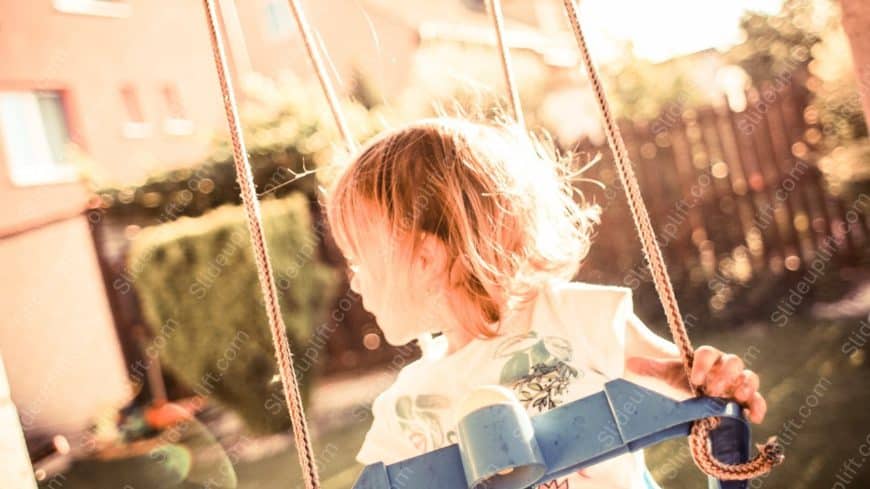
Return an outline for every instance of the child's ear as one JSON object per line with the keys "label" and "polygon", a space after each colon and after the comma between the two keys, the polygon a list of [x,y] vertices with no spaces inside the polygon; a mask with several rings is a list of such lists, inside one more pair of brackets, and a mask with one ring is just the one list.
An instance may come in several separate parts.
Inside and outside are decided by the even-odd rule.
{"label": "child's ear", "polygon": [[420,266],[422,267],[422,271],[432,276],[443,275],[446,267],[447,259],[447,252],[443,242],[437,236],[427,233],[423,233],[421,245],[419,251]]}

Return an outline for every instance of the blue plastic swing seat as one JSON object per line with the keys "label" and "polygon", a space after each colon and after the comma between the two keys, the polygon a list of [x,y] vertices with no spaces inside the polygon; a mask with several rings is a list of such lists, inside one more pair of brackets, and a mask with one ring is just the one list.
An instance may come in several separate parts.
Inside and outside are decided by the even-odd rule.
{"label": "blue plastic swing seat", "polygon": [[[461,419],[458,426],[460,442],[425,454],[388,465],[378,463],[365,466],[353,489],[523,489],[544,483],[628,452],[632,452],[671,438],[689,435],[693,421],[712,416],[720,417],[721,423],[711,434],[713,453],[720,461],[733,464],[749,461],[749,427],[738,404],[720,398],[702,397],[676,401],[623,379],[606,382],[603,391],[563,405],[531,418],[519,405],[498,404],[477,409]],[[710,489],[746,489],[749,481],[719,481],[709,478]]]}

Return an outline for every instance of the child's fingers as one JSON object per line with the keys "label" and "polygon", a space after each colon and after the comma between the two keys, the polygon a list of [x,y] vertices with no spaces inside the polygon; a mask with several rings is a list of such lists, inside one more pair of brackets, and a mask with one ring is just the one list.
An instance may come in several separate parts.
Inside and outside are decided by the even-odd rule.
{"label": "child's fingers", "polygon": [[765,416],[767,409],[766,401],[761,394],[756,391],[753,395],[751,400],[747,403],[747,407],[744,412],[751,422],[758,424],[762,422]]}
{"label": "child's fingers", "polygon": [[735,385],[733,396],[735,400],[742,404],[747,404],[758,390],[760,385],[760,380],[757,374],[750,370],[746,369],[741,373],[740,382]]}
{"label": "child's fingers", "polygon": [[744,369],[743,361],[737,356],[732,354],[724,354],[719,359],[709,374],[706,383],[706,391],[708,395],[726,397],[732,395],[731,388],[739,379]]}
{"label": "child's fingers", "polygon": [[710,346],[705,345],[698,348],[695,352],[690,381],[693,385],[698,386],[704,385],[708,374],[713,367],[722,355],[722,352]]}

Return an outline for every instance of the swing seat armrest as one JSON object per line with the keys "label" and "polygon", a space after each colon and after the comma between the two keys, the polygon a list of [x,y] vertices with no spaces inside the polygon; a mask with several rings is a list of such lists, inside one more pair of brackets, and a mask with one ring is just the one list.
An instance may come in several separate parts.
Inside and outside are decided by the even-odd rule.
{"label": "swing seat armrest", "polygon": [[[463,446],[455,444],[386,466],[381,463],[366,466],[353,488],[358,489],[401,489],[411,487],[423,489],[455,489],[480,484],[481,480],[468,480],[467,474],[499,473],[506,474],[523,466],[523,460],[517,460],[516,453],[538,453],[543,460],[529,460],[529,464],[544,463],[544,474],[533,483],[540,484],[629,452],[636,451],[668,439],[688,435],[694,421],[712,416],[720,417],[720,427],[712,433],[714,452],[723,462],[735,463],[747,461],[749,453],[749,428],[739,405],[720,398],[702,397],[676,401],[624,379],[617,379],[606,383],[603,391],[563,405],[531,418],[533,434],[517,436],[517,431],[499,432],[476,430],[474,436],[489,438]],[[486,424],[494,426],[513,426],[509,410],[489,410],[482,408],[464,417],[460,424],[471,416],[488,416]],[[509,478],[488,479],[489,487],[500,489],[522,489],[530,484],[518,485]],[[746,487],[746,481],[722,482],[721,489],[741,489]],[[485,460],[485,465],[480,467],[465,467],[463,461],[467,464]],[[472,452],[479,447],[487,447],[485,454]]]}

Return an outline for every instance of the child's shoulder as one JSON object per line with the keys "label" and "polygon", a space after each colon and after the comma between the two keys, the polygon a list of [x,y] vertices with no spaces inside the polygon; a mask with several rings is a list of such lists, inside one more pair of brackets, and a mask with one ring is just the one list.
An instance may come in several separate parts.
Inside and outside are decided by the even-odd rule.
{"label": "child's shoulder", "polygon": [[626,326],[633,312],[632,297],[632,289],[623,287],[578,282],[560,281],[551,281],[545,293],[543,311],[536,315],[536,327],[542,327],[568,338],[584,352],[585,360],[592,368],[605,374],[608,379],[622,376],[624,364],[624,351]]}
{"label": "child's shoulder", "polygon": [[608,315],[622,311],[631,310],[632,306],[632,290],[625,287],[561,280],[551,280],[543,292],[544,297],[552,306],[561,311],[569,312],[582,312],[588,314],[597,312]]}
{"label": "child's shoulder", "polygon": [[[489,339],[475,339],[457,352],[448,355],[446,338],[442,336],[420,343],[422,357],[403,365],[397,376],[395,388],[405,385],[417,385],[433,371],[442,372],[446,366],[467,368],[487,361],[503,355],[503,350],[515,344],[525,344],[529,335],[539,338],[556,336],[594,346],[603,351],[622,343],[624,336],[624,325],[632,310],[632,289],[623,287],[563,280],[550,280],[535,299],[530,318],[515,322],[511,320],[504,334]],[[530,323],[523,322],[530,319]]]}

